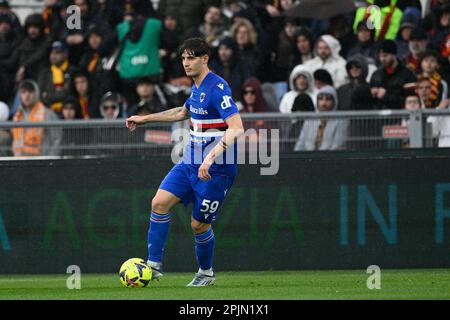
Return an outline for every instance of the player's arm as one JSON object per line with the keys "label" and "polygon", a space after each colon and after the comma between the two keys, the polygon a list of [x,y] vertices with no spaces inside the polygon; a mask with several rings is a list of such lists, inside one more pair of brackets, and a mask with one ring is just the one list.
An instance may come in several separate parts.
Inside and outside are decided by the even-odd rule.
{"label": "player's arm", "polygon": [[209,153],[205,158],[202,164],[199,169],[198,173],[198,177],[202,180],[209,180],[211,177],[209,173],[209,169],[213,162],[225,152],[225,150],[233,146],[241,135],[244,134],[244,129],[241,117],[238,112],[224,121],[228,124],[228,128],[225,132],[223,138],[219,142]]}
{"label": "player's arm", "polygon": [[134,131],[138,125],[143,124],[150,122],[172,122],[181,121],[189,118],[190,116],[189,112],[185,106],[181,106],[164,111],[158,113],[140,116],[132,116],[126,119],[126,126],[130,131]]}

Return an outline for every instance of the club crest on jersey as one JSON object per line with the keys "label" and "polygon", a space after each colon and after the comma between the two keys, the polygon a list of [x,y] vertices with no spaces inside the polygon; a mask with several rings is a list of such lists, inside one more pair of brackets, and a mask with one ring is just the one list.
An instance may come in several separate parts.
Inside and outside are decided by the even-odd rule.
{"label": "club crest on jersey", "polygon": [[205,93],[201,93],[200,96],[200,102],[202,103],[204,100],[206,96],[206,94]]}

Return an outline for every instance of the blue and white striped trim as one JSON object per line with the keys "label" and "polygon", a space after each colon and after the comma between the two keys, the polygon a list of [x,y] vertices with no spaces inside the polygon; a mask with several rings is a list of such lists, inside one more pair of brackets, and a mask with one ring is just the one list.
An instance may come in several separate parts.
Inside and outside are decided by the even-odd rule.
{"label": "blue and white striped trim", "polygon": [[151,212],[150,222],[161,223],[166,223],[170,222],[170,221],[171,216],[170,213],[164,214],[157,214],[153,212]]}
{"label": "blue and white striped trim", "polygon": [[212,228],[209,229],[209,230],[201,234],[195,235],[195,239],[196,243],[201,244],[202,244],[206,243],[210,241],[214,238],[214,234]]}

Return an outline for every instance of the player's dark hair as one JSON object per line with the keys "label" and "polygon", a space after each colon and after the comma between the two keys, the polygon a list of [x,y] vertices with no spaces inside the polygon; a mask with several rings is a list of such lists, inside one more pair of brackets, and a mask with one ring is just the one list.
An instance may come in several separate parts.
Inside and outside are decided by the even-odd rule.
{"label": "player's dark hair", "polygon": [[210,55],[210,47],[208,43],[202,38],[190,38],[186,40],[185,40],[181,46],[180,47],[178,52],[180,56],[185,52],[193,56],[198,57],[205,55],[211,56]]}

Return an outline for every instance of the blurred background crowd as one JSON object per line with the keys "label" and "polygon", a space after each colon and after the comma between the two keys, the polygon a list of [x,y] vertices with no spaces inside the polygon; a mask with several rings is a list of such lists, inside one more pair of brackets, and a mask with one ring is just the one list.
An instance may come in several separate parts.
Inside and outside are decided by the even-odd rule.
{"label": "blurred background crowd", "polygon": [[[241,112],[281,112],[402,109],[448,108],[450,72],[450,0],[411,1],[397,0],[338,1],[306,0],[158,0],[46,0],[41,11],[20,18],[14,10],[13,1],[0,0],[0,121],[40,121],[62,119],[115,119],[137,114],[154,113],[183,104],[190,91],[193,81],[185,76],[177,50],[184,39],[191,37],[204,37],[213,48],[209,67],[229,83]],[[304,129],[304,139],[299,138],[294,148],[298,150],[313,148],[325,141],[339,143],[339,121],[316,124]],[[12,139],[23,139],[23,132],[12,131]],[[71,10],[73,4],[79,9],[80,21]],[[336,139],[327,139],[326,125]],[[38,139],[37,134],[28,139]]]}

